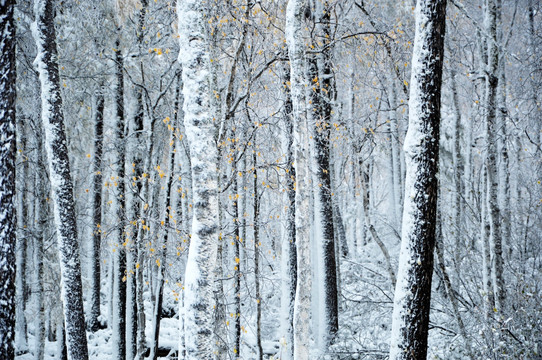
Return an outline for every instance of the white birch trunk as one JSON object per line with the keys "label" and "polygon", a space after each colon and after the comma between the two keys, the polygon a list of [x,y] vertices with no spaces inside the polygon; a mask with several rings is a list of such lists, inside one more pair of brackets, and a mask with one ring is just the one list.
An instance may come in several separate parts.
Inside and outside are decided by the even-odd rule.
{"label": "white birch trunk", "polygon": [[294,153],[296,177],[295,187],[296,193],[295,201],[296,211],[295,215],[296,231],[297,266],[297,282],[294,315],[294,360],[310,359],[310,351],[311,265],[309,237],[309,201],[308,197],[309,187],[307,182],[309,177],[308,169],[309,159],[308,131],[306,120],[304,115],[305,107],[304,91],[306,82],[304,78],[304,42],[302,38],[302,18],[305,4],[305,0],[290,0],[287,7],[286,30],[286,35],[291,67],[291,86],[293,110],[294,134]]}
{"label": "white birch trunk", "polygon": [[179,60],[183,68],[184,121],[191,157],[193,204],[192,234],[186,270],[185,289],[185,319],[186,359],[213,359],[213,306],[214,270],[217,251],[218,223],[218,196],[217,171],[218,153],[214,138],[215,128],[211,106],[209,65],[210,65],[209,49],[205,26],[205,4],[197,0],[188,0],[178,3],[177,11],[179,18],[180,50]]}

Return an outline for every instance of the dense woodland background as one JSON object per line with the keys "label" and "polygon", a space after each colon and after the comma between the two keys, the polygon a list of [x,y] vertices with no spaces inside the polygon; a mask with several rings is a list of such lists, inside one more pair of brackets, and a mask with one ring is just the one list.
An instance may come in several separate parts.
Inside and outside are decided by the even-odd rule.
{"label": "dense woodland background", "polygon": [[[54,21],[61,97],[74,198],[89,351],[91,359],[131,359],[135,356],[182,356],[185,345],[182,309],[188,252],[194,207],[191,165],[193,160],[183,120],[183,80],[188,76],[178,62],[181,33],[175,0],[95,0],[91,1],[53,1],[51,17]],[[542,16],[538,0],[448,1],[442,93],[437,228],[428,351],[430,359],[542,359]],[[309,172],[303,177],[308,189],[308,207],[303,209],[310,241],[302,264],[310,318],[306,334],[312,359],[385,359],[388,355],[394,292],[401,236],[405,178],[403,144],[408,124],[409,87],[414,36],[414,5],[412,1],[310,0],[303,17],[305,100],[302,112],[306,114],[310,147]],[[295,252],[293,134],[289,55],[285,35],[286,1],[214,0],[206,1],[205,26],[210,60],[208,87],[216,154],[219,210],[212,302],[204,311],[213,317],[214,356],[219,359],[291,358],[292,346],[293,291],[297,274]],[[16,349],[19,360],[59,358],[63,347],[64,326],[60,287],[60,269],[41,116],[42,92],[35,59],[38,54],[31,27],[37,17],[31,1],[18,1],[15,12],[17,76],[17,200]],[[487,81],[498,79],[494,103],[487,99]],[[487,19],[491,6],[496,6],[496,28]]]}

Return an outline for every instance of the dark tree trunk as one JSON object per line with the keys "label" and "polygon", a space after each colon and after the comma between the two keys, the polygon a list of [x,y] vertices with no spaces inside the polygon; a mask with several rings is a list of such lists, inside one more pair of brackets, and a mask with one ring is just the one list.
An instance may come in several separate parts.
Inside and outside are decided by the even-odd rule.
{"label": "dark tree trunk", "polygon": [[100,283],[101,261],[100,262],[101,242],[101,221],[102,183],[102,167],[103,137],[104,115],[104,97],[100,88],[96,101],[95,128],[94,141],[93,183],[93,252],[91,260],[92,273],[91,278],[91,305],[89,324],[90,331],[96,332],[100,327],[98,318],[100,315],[100,292],[101,288]]}
{"label": "dark tree trunk", "polygon": [[311,132],[314,144],[315,171],[315,197],[314,201],[318,204],[314,210],[320,212],[315,215],[316,227],[321,233],[316,237],[321,238],[320,250],[323,262],[323,269],[319,269],[323,280],[321,284],[324,288],[322,293],[324,297],[325,325],[327,327],[324,331],[325,342],[329,343],[331,336],[337,332],[338,328],[337,268],[336,263],[332,196],[331,198],[330,144],[329,139],[330,135],[331,107],[330,99],[327,97],[332,84],[325,78],[331,76],[324,68],[322,72],[323,79],[319,80],[319,75],[316,57],[309,57],[308,69],[312,87],[310,96],[312,105],[311,113],[312,115]]}
{"label": "dark tree trunk", "polygon": [[416,32],[413,54],[409,109],[409,127],[405,142],[405,153],[407,173],[405,187],[402,240],[398,276],[395,294],[390,352],[390,360],[409,359],[426,359],[431,293],[435,239],[438,184],[437,178],[439,157],[440,111],[440,103],[446,10],[446,0],[418,0],[416,8]]}
{"label": "dark tree trunk", "polygon": [[[256,337],[258,352],[258,359],[263,360],[263,352],[261,334],[261,327],[262,307],[261,301],[259,260],[260,255],[259,248],[260,244],[259,237],[259,222],[260,200],[258,192],[257,161],[257,152],[253,151],[253,166],[254,170],[253,185],[254,196],[253,209],[254,222],[253,225],[254,235],[254,263],[256,310]],[[256,144],[256,139],[253,140]]]}
{"label": "dark tree trunk", "polygon": [[116,103],[116,113],[117,127],[116,132],[117,162],[117,199],[118,243],[116,259],[115,276],[115,287],[116,297],[113,306],[114,312],[113,323],[113,329],[116,342],[117,360],[124,360],[126,357],[126,263],[125,222],[126,218],[125,197],[125,158],[126,154],[125,137],[124,100],[124,79],[123,75],[124,67],[122,52],[120,48],[120,42],[117,38],[115,55],[117,84],[115,97]]}
{"label": "dark tree trunk", "polygon": [[239,203],[238,205],[239,197],[238,195],[241,190],[238,183],[237,166],[235,166],[233,185],[233,189],[235,193],[232,204],[234,222],[234,231],[233,235],[234,239],[234,254],[235,260],[234,277],[235,281],[234,300],[234,312],[235,316],[234,333],[234,356],[237,358],[241,358],[240,352],[241,338],[241,275],[242,277],[241,268],[240,240],[239,217]]}
{"label": "dark tree trunk", "polygon": [[77,239],[77,232],[72,182],[70,170],[66,137],[65,133],[57,58],[56,39],[54,21],[53,0],[35,0],[36,18],[36,26],[34,30],[34,36],[38,52],[36,62],[40,75],[42,98],[42,118],[45,130],[45,139],[51,182],[55,222],[61,269],[61,280],[66,332],[67,355],[71,359],[88,360],[88,353],[82,294],[81,269]]}
{"label": "dark tree trunk", "polygon": [[293,108],[290,90],[288,85],[290,81],[290,71],[288,66],[284,66],[284,76],[282,80],[284,91],[284,106],[283,119],[287,135],[287,147],[286,162],[287,166],[286,183],[286,190],[288,199],[287,218],[287,251],[288,257],[286,265],[287,285],[287,309],[288,311],[286,329],[286,342],[288,355],[288,359],[294,359],[294,326],[293,322],[294,316],[294,310],[297,282],[297,261],[296,238],[295,215],[295,183],[294,150],[293,123],[292,114]]}
{"label": "dark tree trunk", "polygon": [[314,149],[316,184],[315,198],[316,210],[320,213],[315,215],[315,221],[319,222],[315,227],[321,232],[317,237],[321,238],[320,250],[324,268],[319,270],[323,280],[320,286],[324,287],[323,291],[324,315],[326,329],[322,333],[326,346],[330,342],[332,337],[338,330],[338,290],[334,216],[333,208],[330,154],[330,146],[332,107],[335,91],[332,64],[332,34],[330,26],[331,18],[331,13],[328,1],[323,1],[322,5],[316,4],[315,8],[317,32],[323,43],[322,50],[318,57],[308,55],[309,78],[311,82],[312,120],[309,124],[313,138]]}
{"label": "dark tree trunk", "polygon": [[[34,355],[36,360],[43,360],[45,355],[44,351],[45,345],[45,317],[44,284],[44,242],[46,241],[47,227],[47,219],[49,211],[47,200],[47,193],[43,179],[47,176],[46,171],[40,171],[36,176],[35,180],[37,192],[36,201],[36,205],[38,221],[37,235],[34,239],[34,266],[36,270],[35,277],[35,284],[32,290],[35,296],[38,315],[35,319],[35,329],[34,333],[35,339]],[[40,150],[37,157],[38,164],[43,164],[43,157]],[[43,146],[41,136],[37,136],[39,150]]]}
{"label": "dark tree trunk", "polygon": [[0,135],[0,229],[0,296],[0,352],[6,360],[14,360],[15,316],[15,256],[16,234],[15,197],[15,167],[16,145],[15,100],[16,94],[15,43],[14,6],[15,0],[0,1]]}
{"label": "dark tree trunk", "polygon": [[497,92],[499,84],[498,70],[499,64],[499,51],[497,45],[498,40],[497,33],[497,12],[501,10],[496,8],[496,0],[487,1],[486,18],[487,31],[490,37],[487,43],[487,62],[485,71],[487,75],[486,82],[486,98],[485,111],[486,131],[487,153],[486,158],[488,189],[487,201],[490,226],[490,241],[492,248],[492,279],[494,279],[495,306],[498,311],[502,312],[504,307],[505,295],[505,291],[503,275],[503,265],[501,224],[502,220],[501,214],[501,210],[498,203],[498,186],[499,188],[497,157],[497,140],[496,136],[497,120],[496,114],[497,108]]}

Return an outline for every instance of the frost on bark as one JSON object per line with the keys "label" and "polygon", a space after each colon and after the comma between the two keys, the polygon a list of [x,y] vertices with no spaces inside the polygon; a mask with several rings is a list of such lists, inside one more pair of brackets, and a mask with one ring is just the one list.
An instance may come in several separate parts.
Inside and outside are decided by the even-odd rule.
{"label": "frost on bark", "polygon": [[285,344],[285,350],[282,355],[285,360],[291,360],[294,356],[294,335],[293,328],[294,310],[297,281],[297,261],[296,240],[295,217],[295,169],[293,165],[294,159],[293,145],[294,141],[293,136],[292,102],[290,90],[288,83],[290,82],[290,73],[289,66],[284,66],[282,81],[284,96],[284,105],[283,116],[284,126],[287,135],[286,144],[287,153],[286,156],[287,172],[286,177],[286,191],[288,200],[286,234],[283,244],[283,270],[284,286],[282,294],[283,313],[282,318],[282,334]]}
{"label": "frost on bark", "polygon": [[210,61],[205,25],[205,3],[195,0],[178,2],[180,46],[179,60],[183,68],[184,121],[188,143],[190,147],[193,197],[193,204],[192,234],[186,268],[185,291],[185,329],[186,359],[213,359],[213,308],[214,270],[217,251],[218,223],[219,216],[218,207],[217,169],[218,153],[214,138],[215,128],[212,115],[209,79],[210,75],[209,67]]}
{"label": "frost on bark", "polygon": [[325,348],[330,342],[332,337],[338,330],[337,263],[335,253],[335,230],[332,191],[330,152],[330,147],[332,104],[335,88],[333,82],[333,73],[331,61],[331,45],[330,12],[328,0],[321,4],[317,2],[314,7],[316,15],[317,35],[323,41],[321,54],[317,56],[307,54],[307,70],[311,85],[309,89],[311,109],[307,112],[313,151],[313,170],[315,218],[314,225],[315,238],[317,242],[319,259],[316,263],[319,274],[315,279],[319,279],[318,289],[323,315],[318,326],[318,343]]}
{"label": "frost on bark", "polygon": [[304,71],[304,42],[302,38],[302,20],[305,8],[305,0],[290,0],[287,5],[286,22],[286,36],[291,68],[291,89],[293,109],[294,139],[294,160],[296,177],[295,188],[295,218],[297,261],[297,280],[294,313],[294,360],[310,359],[310,336],[311,280],[311,266],[309,236],[309,222],[307,214],[309,214],[308,179],[308,153],[309,149],[307,131],[307,125],[304,113],[305,100],[304,95],[305,86]]}
{"label": "frost on bark", "polygon": [[486,160],[488,187],[487,203],[490,226],[490,243],[492,255],[492,280],[494,289],[496,310],[503,311],[505,297],[504,292],[503,265],[501,223],[501,214],[498,202],[498,190],[499,184],[498,177],[496,133],[497,121],[496,110],[497,112],[497,93],[499,82],[498,74],[499,60],[499,55],[497,45],[497,8],[495,0],[489,0],[487,3],[485,23],[487,31],[490,37],[487,42],[486,87],[485,91],[486,101],[485,111],[486,131],[487,153]]}
{"label": "frost on bark", "polygon": [[390,351],[390,359],[425,359],[427,354],[427,340],[430,308],[431,286],[433,267],[433,252],[435,244],[436,217],[438,184],[437,177],[438,167],[440,112],[440,101],[443,63],[446,4],[445,0],[432,1],[418,0],[416,8],[416,30],[412,64],[411,87],[409,106],[409,126],[404,146],[407,173],[405,187],[405,201],[403,215],[402,242],[399,260],[399,269],[395,293]]}
{"label": "frost on bark", "polygon": [[15,256],[16,234],[15,199],[15,156],[16,152],[15,119],[15,100],[16,94],[15,81],[16,77],[15,64],[15,31],[13,14],[15,1],[10,0],[0,1],[0,353],[3,359],[9,360],[14,359],[15,319]]}
{"label": "frost on bark", "polygon": [[116,132],[117,162],[116,166],[117,176],[117,197],[116,201],[117,211],[117,245],[115,257],[114,274],[115,272],[113,303],[114,314],[113,317],[113,337],[115,345],[117,359],[122,360],[126,358],[126,244],[125,240],[126,236],[125,225],[126,216],[125,185],[125,158],[126,154],[125,137],[124,100],[124,80],[123,75],[124,65],[122,53],[120,49],[120,42],[117,38],[115,55],[117,84],[115,97],[116,107]]}
{"label": "frost on bark", "polygon": [[[35,330],[34,331],[35,343],[34,352],[35,360],[43,360],[45,355],[45,313],[44,290],[44,246],[47,236],[46,236],[48,224],[47,223],[48,208],[47,197],[48,192],[43,181],[43,176],[47,176],[45,172],[36,174],[35,182],[36,186],[36,201],[35,205],[38,224],[38,236],[34,238],[34,258],[35,276],[34,285],[32,290],[35,295],[35,308],[37,312],[34,323]],[[44,164],[42,151],[38,151],[37,158],[37,164]],[[36,138],[39,148],[43,149],[42,137],[38,135]]]}
{"label": "frost on bark", "polygon": [[104,97],[100,90],[97,96],[96,103],[94,146],[93,179],[93,244],[91,262],[92,273],[91,278],[91,304],[89,324],[90,330],[94,332],[98,330],[100,326],[98,319],[100,315],[100,262],[101,234],[100,226],[101,222],[102,182],[101,165],[103,145],[104,107]]}
{"label": "frost on bark", "polygon": [[63,300],[66,334],[67,354],[69,359],[88,360],[88,354],[82,296],[81,271],[74,204],[73,191],[64,126],[57,59],[56,39],[53,14],[53,0],[35,0],[34,7],[36,22],[33,27],[33,33],[37,48],[37,56],[35,60],[35,64],[39,72],[41,86],[42,116],[45,132],[46,150],[50,175],[56,232],[58,244],[61,272],[61,295]]}

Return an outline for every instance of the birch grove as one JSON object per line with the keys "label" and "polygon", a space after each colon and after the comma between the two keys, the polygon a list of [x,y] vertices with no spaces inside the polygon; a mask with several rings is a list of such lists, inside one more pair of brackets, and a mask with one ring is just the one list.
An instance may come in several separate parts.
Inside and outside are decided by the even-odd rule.
{"label": "birch grove", "polygon": [[538,1],[488,0],[461,1],[323,0],[206,0],[0,1],[0,122],[1,130],[0,223],[0,358],[23,360],[208,359],[539,359],[542,349],[542,241],[542,175],[541,88],[542,10]]}

